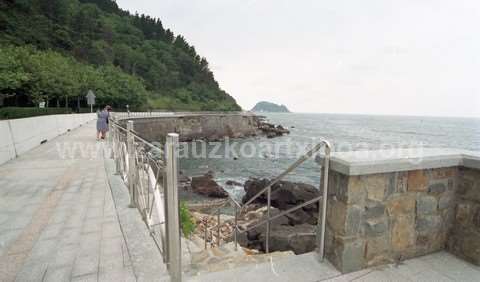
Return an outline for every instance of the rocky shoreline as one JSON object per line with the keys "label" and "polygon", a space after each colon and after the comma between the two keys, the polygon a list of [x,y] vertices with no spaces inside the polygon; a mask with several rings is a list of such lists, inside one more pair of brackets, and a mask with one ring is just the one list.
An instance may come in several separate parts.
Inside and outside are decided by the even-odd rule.
{"label": "rocky shoreline", "polygon": [[[312,251],[316,248],[316,228],[318,220],[318,204],[314,203],[271,221],[269,247],[269,251],[293,251],[296,255]],[[182,189],[188,189],[193,193],[210,198],[211,202],[207,201],[202,204],[192,203],[188,205],[191,210],[197,226],[194,235],[203,239],[207,236],[207,242],[211,245],[218,245],[217,231],[217,216],[209,214],[227,201],[228,193],[216,182],[212,171],[202,176],[192,177],[188,188],[184,185]],[[311,185],[287,181],[281,181],[272,186],[270,215],[274,215],[319,196],[319,190]],[[246,230],[267,218],[267,198],[265,192],[245,208],[238,216],[238,223],[241,230]],[[261,252],[265,252],[266,225],[262,225],[239,234],[237,238],[240,245],[245,248],[257,250]],[[229,212],[222,212],[220,219],[220,239],[222,243],[233,241],[234,219],[232,205]],[[241,201],[243,205],[268,184],[271,180],[251,178],[243,184],[245,194]],[[241,183],[231,181],[229,183],[237,185]]]}

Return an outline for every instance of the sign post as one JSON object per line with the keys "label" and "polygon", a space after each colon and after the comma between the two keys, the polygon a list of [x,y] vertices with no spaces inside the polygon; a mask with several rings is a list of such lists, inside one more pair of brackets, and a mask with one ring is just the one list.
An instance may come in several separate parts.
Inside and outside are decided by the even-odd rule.
{"label": "sign post", "polygon": [[95,100],[96,96],[94,94],[92,90],[89,90],[86,96],[87,100],[87,104],[90,105],[91,113],[93,113],[93,105],[95,105]]}

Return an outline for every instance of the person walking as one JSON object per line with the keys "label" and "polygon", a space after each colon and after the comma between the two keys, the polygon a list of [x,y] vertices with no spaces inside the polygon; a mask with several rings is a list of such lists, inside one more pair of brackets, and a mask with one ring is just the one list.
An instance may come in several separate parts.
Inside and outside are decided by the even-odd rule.
{"label": "person walking", "polygon": [[106,134],[108,130],[108,124],[109,120],[110,112],[113,109],[108,105],[106,105],[104,109],[102,111],[98,111],[97,114],[98,119],[97,120],[97,126],[96,124],[97,130],[97,140],[104,139],[106,138]]}

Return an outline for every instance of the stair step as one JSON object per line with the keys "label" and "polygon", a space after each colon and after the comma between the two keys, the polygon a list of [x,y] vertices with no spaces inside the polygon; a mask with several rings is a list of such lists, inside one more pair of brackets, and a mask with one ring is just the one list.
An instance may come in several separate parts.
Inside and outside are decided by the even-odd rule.
{"label": "stair step", "polygon": [[[196,276],[192,276],[187,279],[189,281],[207,282],[214,281],[229,281],[227,282],[244,281],[298,281],[300,276],[302,281],[317,281],[331,278],[341,274],[329,262],[325,261],[321,263],[317,260],[318,253],[309,253],[301,255],[292,255],[271,253],[273,254],[267,254],[251,256],[245,256],[249,259],[254,259],[255,267],[250,264],[241,266],[235,265],[230,268],[231,264],[226,263],[223,265],[224,269],[217,269],[217,267],[210,268],[217,271],[203,272],[199,272]],[[261,258],[262,262],[257,261]]]}

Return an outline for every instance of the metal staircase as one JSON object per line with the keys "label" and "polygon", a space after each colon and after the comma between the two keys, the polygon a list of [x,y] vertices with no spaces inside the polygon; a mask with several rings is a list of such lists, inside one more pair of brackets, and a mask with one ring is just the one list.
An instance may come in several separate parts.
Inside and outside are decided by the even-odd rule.
{"label": "metal staircase", "polygon": [[[230,196],[227,199],[224,203],[213,212],[208,215],[204,220],[207,221],[209,217],[217,216],[217,225],[209,228],[205,225],[205,232],[204,236],[205,242],[205,249],[208,247],[207,240],[209,233],[212,239],[212,243],[216,242],[217,247],[221,245],[220,229],[221,227],[221,210],[229,205],[233,206],[235,219],[233,232],[226,237],[232,237],[236,248],[238,244],[237,238],[239,234],[244,233],[263,225],[266,225],[266,233],[265,250],[267,254],[269,251],[270,223],[277,218],[284,216],[309,205],[317,203],[322,207],[319,211],[318,223],[320,232],[320,237],[319,250],[321,261],[324,257],[325,235],[326,212],[327,208],[328,180],[329,164],[331,147],[329,141],[323,140],[303,155],[283,172],[269,183],[266,187],[262,189],[245,203],[241,204]],[[322,195],[274,215],[270,215],[271,204],[272,187],[290,173],[320,150],[323,146],[325,148],[324,152],[325,154],[321,173],[323,174],[321,186]],[[254,200],[266,193],[267,195],[267,214],[266,219],[246,228],[239,227],[238,220],[239,217]],[[216,240],[214,240],[215,235]]]}

